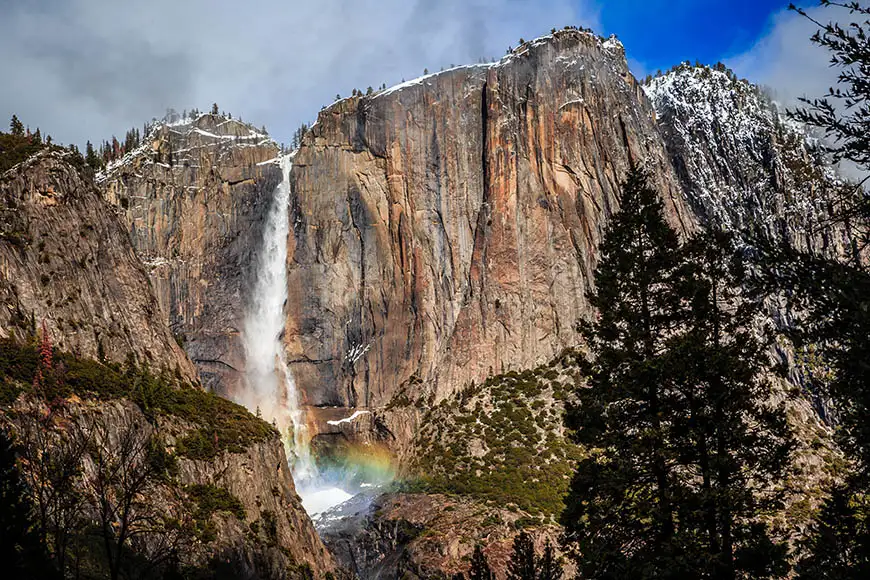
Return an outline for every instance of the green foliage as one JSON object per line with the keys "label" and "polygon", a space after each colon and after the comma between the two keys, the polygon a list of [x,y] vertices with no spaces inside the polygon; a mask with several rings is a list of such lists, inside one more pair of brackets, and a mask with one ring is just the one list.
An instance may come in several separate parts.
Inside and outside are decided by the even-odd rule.
{"label": "green foliage", "polygon": [[760,305],[742,294],[745,269],[724,236],[701,234],[682,247],[664,219],[662,203],[641,172],[634,171],[624,186],[621,207],[605,233],[591,304],[601,313],[593,323],[579,325],[592,357],[584,366],[590,388],[580,389],[567,417],[577,442],[593,450],[577,467],[562,519],[581,574],[591,577],[626,578],[659,578],[668,577],[765,578],[783,574],[786,548],[775,543],[758,517],[782,506],[775,484],[784,476],[792,447],[783,409],[769,405],[772,385],[760,376],[768,369],[766,347],[755,338]]}
{"label": "green foliage", "polygon": [[30,157],[48,146],[37,141],[31,137],[9,133],[0,132],[0,174]]}
{"label": "green foliage", "polygon": [[487,379],[482,385],[470,385],[457,394],[456,399],[447,399],[427,414],[414,446],[419,450],[411,468],[419,476],[414,485],[417,490],[439,493],[453,493],[493,500],[503,505],[513,504],[534,514],[555,517],[564,507],[562,499],[567,491],[574,465],[583,455],[582,449],[566,440],[561,423],[565,392],[562,384],[566,370],[564,363],[573,364],[576,359],[567,356],[550,365],[518,373],[514,371]]}
{"label": "green foliage", "polygon": [[[55,352],[55,370],[51,381],[46,381],[43,389],[45,398],[67,397],[74,394],[80,397],[107,400],[125,398],[137,404],[152,421],[159,416],[175,416],[200,427],[179,439],[177,449],[179,455],[195,459],[207,460],[224,451],[243,453],[251,444],[273,438],[277,433],[274,427],[252,415],[241,406],[187,384],[165,371],[155,374],[147,366],[139,367],[130,359],[125,369],[117,364],[107,364],[61,352]],[[22,344],[10,339],[0,339],[0,404],[9,405],[34,382],[38,365],[38,351],[32,343]]]}
{"label": "green foliage", "polygon": [[227,489],[209,484],[197,484],[186,487],[186,490],[191,499],[196,503],[197,508],[196,515],[197,519],[208,520],[214,513],[223,512],[231,514],[243,522],[246,518],[246,513],[242,502]]}

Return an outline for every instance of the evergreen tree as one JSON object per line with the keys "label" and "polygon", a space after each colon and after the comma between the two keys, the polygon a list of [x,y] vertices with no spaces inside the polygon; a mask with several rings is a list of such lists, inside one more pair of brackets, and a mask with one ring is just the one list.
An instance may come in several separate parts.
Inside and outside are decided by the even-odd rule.
{"label": "evergreen tree", "polygon": [[620,212],[614,216],[601,247],[601,260],[596,271],[597,290],[590,300],[600,314],[593,323],[580,325],[591,356],[584,366],[589,388],[581,388],[567,418],[576,440],[594,451],[577,466],[562,518],[581,575],[593,578],[768,578],[784,573],[786,549],[773,541],[758,516],[780,506],[781,497],[771,490],[788,465],[792,443],[782,408],[769,405],[771,386],[762,376],[769,366],[766,344],[756,338],[759,305],[744,294],[745,266],[725,236],[701,233],[682,248],[664,219],[661,203],[640,172],[631,172],[623,191]]}
{"label": "evergreen tree", "polygon": [[88,166],[96,170],[100,169],[102,165],[98,156],[97,155],[91,142],[87,140],[86,147],[86,151],[85,160]]}
{"label": "evergreen tree", "polygon": [[[797,348],[813,348],[819,361],[830,369],[831,380],[824,384],[810,384],[817,396],[831,398],[837,424],[837,441],[850,460],[853,470],[847,483],[836,488],[824,506],[818,520],[802,543],[807,553],[798,564],[801,578],[858,578],[867,576],[867,563],[870,559],[870,539],[865,522],[870,521],[870,509],[865,498],[870,497],[870,405],[870,365],[867,355],[870,350],[870,279],[866,251],[870,242],[870,198],[864,182],[843,186],[834,204],[834,218],[826,223],[841,223],[853,234],[851,260],[844,264],[803,253],[790,247],[762,246],[760,271],[769,273],[763,281],[767,288],[787,299],[787,304],[802,313],[801,325],[786,332]],[[828,138],[826,146],[833,159],[851,161],[864,171],[870,169],[870,8],[859,2],[835,2],[823,0],[819,3],[852,21],[847,24],[832,22],[824,24],[794,5],[789,6],[818,27],[810,41],[831,53],[830,64],[840,70],[837,85],[821,98],[803,100],[805,108],[790,112],[797,119],[822,130]]]}
{"label": "evergreen tree", "polygon": [[536,580],[536,557],[533,542],[531,537],[527,532],[523,531],[514,538],[512,555],[508,563],[507,574],[507,580]]}
{"label": "evergreen tree", "polygon": [[869,513],[866,494],[860,493],[856,494],[848,483],[837,487],[823,507],[820,514],[804,542],[803,549],[808,555],[799,562],[797,579],[802,580],[856,580],[870,578],[870,553],[864,548],[870,544],[870,521],[866,518]]}
{"label": "evergreen tree", "polygon": [[18,119],[17,115],[13,115],[10,124],[10,131],[12,135],[17,136],[24,136],[24,126],[22,122]]}
{"label": "evergreen tree", "polygon": [[600,248],[600,260],[596,273],[596,291],[589,300],[599,313],[597,320],[579,325],[592,359],[584,368],[589,387],[577,390],[578,403],[569,409],[566,420],[577,442],[597,451],[579,463],[570,488],[562,518],[568,544],[574,544],[579,574],[593,578],[653,578],[678,577],[682,571],[680,560],[672,555],[675,535],[673,458],[669,454],[666,438],[667,423],[683,409],[667,398],[665,387],[670,378],[663,372],[667,341],[680,317],[680,304],[677,292],[678,238],[664,220],[662,205],[641,170],[630,173],[622,191],[621,209],[612,219]]}
{"label": "evergreen tree", "polygon": [[219,109],[217,103],[214,103],[211,110],[211,114],[214,115],[218,115],[219,113]]}
{"label": "evergreen tree", "polygon": [[757,522],[757,516],[782,507],[782,497],[773,484],[785,476],[793,443],[782,407],[767,403],[774,398],[771,385],[763,374],[770,369],[767,345],[756,338],[761,314],[759,302],[745,296],[746,266],[726,235],[719,233],[697,234],[683,249],[684,284],[682,293],[690,307],[685,327],[675,338],[668,367],[675,382],[676,395],[687,412],[675,415],[671,436],[681,472],[700,482],[700,487],[685,485],[686,495],[680,499],[679,518],[683,537],[698,545],[695,569],[713,578],[764,577],[778,576],[786,572],[786,545],[773,542],[766,527]]}
{"label": "evergreen tree", "polygon": [[547,540],[542,557],[538,560],[537,569],[537,580],[562,580],[563,574],[563,569],[561,564],[555,555],[551,542]]}
{"label": "evergreen tree", "polygon": [[[834,22],[823,24],[792,4],[789,8],[797,12],[816,25],[817,30],[810,40],[818,46],[826,49],[831,53],[830,66],[840,69],[837,85],[821,98],[800,99],[807,107],[790,112],[794,117],[807,124],[821,129],[829,139],[826,147],[834,161],[849,160],[865,170],[870,169],[870,7],[856,1],[835,2],[828,0],[821,0],[820,5],[843,10],[852,21],[847,26]],[[840,195],[838,218],[862,228],[860,246],[865,249],[870,243],[870,194],[863,186],[865,179],[858,187],[846,187]]]}
{"label": "evergreen tree", "polygon": [[470,569],[468,575],[469,580],[494,580],[495,576],[492,571],[489,565],[486,557],[482,550],[482,548],[479,544],[475,546],[472,556]]}

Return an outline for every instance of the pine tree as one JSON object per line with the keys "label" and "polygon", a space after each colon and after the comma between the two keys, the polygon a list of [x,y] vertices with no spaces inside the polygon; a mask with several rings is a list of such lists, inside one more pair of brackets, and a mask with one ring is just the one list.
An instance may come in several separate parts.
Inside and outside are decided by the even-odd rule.
{"label": "pine tree", "polygon": [[538,560],[537,567],[537,580],[562,580],[563,574],[563,569],[561,564],[555,555],[551,542],[547,540],[542,557]]}
{"label": "pine tree", "polygon": [[214,103],[211,110],[211,114],[214,115],[218,115],[219,113],[219,108],[217,104],[218,103]]}
{"label": "pine tree", "polygon": [[24,136],[24,126],[22,122],[18,119],[17,115],[13,115],[10,124],[10,131],[12,135],[17,136]]}
{"label": "pine tree", "polygon": [[484,554],[480,545],[476,545],[471,560],[471,564],[468,576],[469,580],[494,580],[495,576],[492,571]]}
{"label": "pine tree", "polygon": [[37,367],[33,381],[33,391],[45,398],[46,396],[46,389],[53,386],[53,348],[45,321],[43,319],[42,323],[40,340],[38,348],[38,354]]}
{"label": "pine tree", "polygon": [[792,441],[782,408],[769,405],[771,386],[763,377],[769,366],[766,344],[756,338],[759,304],[744,295],[745,267],[725,235],[701,233],[682,248],[663,216],[661,201],[639,172],[632,172],[624,188],[620,212],[614,216],[601,247],[601,261],[596,271],[597,290],[590,300],[600,313],[596,322],[580,325],[592,359],[584,366],[589,385],[577,391],[577,404],[569,409],[568,420],[578,442],[595,451],[578,465],[562,518],[581,575],[596,578],[768,578],[784,573],[786,546],[775,543],[757,517],[781,506],[781,497],[772,490],[789,464]]}
{"label": "pine tree", "polygon": [[[843,10],[852,21],[847,25],[831,22],[823,24],[793,4],[788,7],[802,15],[818,28],[810,41],[831,53],[830,65],[840,70],[836,87],[831,88],[822,98],[800,99],[807,107],[789,112],[798,120],[823,131],[829,139],[826,147],[834,161],[849,160],[865,170],[870,169],[870,88],[870,6],[856,1],[837,2],[822,0],[820,5]],[[858,186],[845,188],[840,195],[838,218],[863,228],[860,243],[861,249],[870,246],[870,193],[863,187],[864,181]]]}
{"label": "pine tree", "polygon": [[774,406],[772,386],[764,373],[770,370],[768,344],[756,338],[762,314],[759,301],[746,297],[746,266],[727,235],[713,232],[697,234],[683,249],[684,284],[681,292],[690,306],[684,330],[673,340],[668,368],[686,413],[675,415],[670,437],[683,472],[691,473],[701,482],[700,488],[687,485],[678,510],[682,534],[700,549],[694,557],[697,570],[714,578],[777,577],[786,571],[786,546],[772,541],[768,529],[756,521],[758,515],[782,508],[782,497],[774,484],[786,475],[793,443],[782,406]]}
{"label": "pine tree", "polygon": [[100,160],[95,151],[91,142],[87,140],[86,147],[86,151],[85,160],[88,166],[89,166],[95,170],[101,169],[101,164]]}
{"label": "pine tree", "polygon": [[593,360],[584,368],[589,387],[577,390],[578,403],[570,408],[566,418],[576,441],[596,451],[578,464],[562,516],[568,544],[574,544],[579,573],[590,577],[628,578],[667,577],[669,573],[679,576],[681,560],[674,555],[674,502],[677,495],[666,438],[667,421],[683,410],[666,396],[665,386],[670,379],[663,371],[663,356],[673,327],[681,317],[677,290],[678,238],[664,220],[662,205],[643,172],[634,170],[623,187],[620,211],[613,217],[600,249],[600,261],[596,273],[596,291],[589,300],[599,313],[596,321],[579,325]]}
{"label": "pine tree", "polygon": [[527,532],[523,531],[514,538],[512,555],[508,563],[507,574],[507,580],[536,580],[536,557],[533,542],[531,537]]}
{"label": "pine tree", "polygon": [[[870,240],[870,196],[863,182],[843,187],[832,205],[834,214],[827,224],[843,224],[853,235],[850,263],[844,264],[807,254],[786,246],[762,248],[759,271],[769,273],[763,281],[766,288],[785,298],[788,304],[804,314],[802,324],[786,333],[798,348],[814,348],[821,363],[828,366],[832,380],[827,384],[809,385],[817,394],[831,399],[837,423],[836,437],[854,469],[847,483],[835,488],[823,507],[820,517],[801,544],[807,553],[798,563],[801,578],[867,578],[867,563],[870,559],[870,538],[866,522],[870,522],[870,441],[870,368],[867,355],[870,350],[870,273],[866,253]],[[833,160],[849,160],[866,172],[870,166],[870,8],[857,1],[837,2],[823,0],[819,3],[852,20],[847,25],[832,21],[824,24],[794,5],[789,6],[818,27],[810,42],[831,52],[830,65],[840,70],[837,85],[820,98],[803,100],[804,108],[789,112],[796,119],[822,130],[828,138],[826,147]]]}

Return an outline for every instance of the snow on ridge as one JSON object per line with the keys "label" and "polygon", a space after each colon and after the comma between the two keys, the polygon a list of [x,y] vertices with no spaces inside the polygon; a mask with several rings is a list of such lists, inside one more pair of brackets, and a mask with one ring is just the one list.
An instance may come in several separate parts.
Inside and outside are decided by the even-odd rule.
{"label": "snow on ridge", "polygon": [[[624,53],[624,45],[615,35],[605,38],[598,36],[592,30],[570,29],[560,29],[553,33],[547,34],[527,41],[497,61],[490,63],[482,63],[461,65],[448,68],[437,72],[426,74],[407,81],[402,82],[377,92],[370,97],[373,99],[392,94],[411,87],[424,85],[429,80],[440,75],[462,70],[487,70],[493,68],[499,68],[528,53],[530,49],[542,46],[552,41],[558,36],[568,33],[573,33],[594,38],[603,50],[610,52],[615,51]],[[351,96],[338,100],[326,107],[327,109]]]}
{"label": "snow on ridge", "polygon": [[[703,208],[706,215],[728,229],[739,231],[747,227],[761,225],[773,232],[778,231],[777,220],[786,220],[794,231],[803,231],[825,213],[824,205],[815,194],[818,184],[835,178],[833,169],[816,156],[818,140],[812,136],[804,125],[788,117],[781,107],[748,81],[738,80],[731,71],[683,64],[663,75],[650,80],[642,87],[655,108],[659,124],[667,127],[668,145],[673,154],[683,158],[690,197]],[[792,170],[797,166],[806,170]]]}
{"label": "snow on ridge", "polygon": [[[239,146],[252,145],[279,144],[267,134],[259,131],[252,125],[236,119],[226,118],[215,126],[219,127],[231,123],[235,123],[246,127],[249,133],[242,135],[222,135],[201,129],[197,126],[203,118],[213,114],[204,113],[196,117],[166,116],[161,120],[153,121],[147,134],[142,137],[140,146],[126,153],[121,157],[108,163],[104,170],[97,173],[94,181],[99,184],[105,181],[117,169],[130,163],[136,158],[152,153],[152,144],[158,137],[161,130],[167,129],[176,134],[188,137],[195,134],[215,140],[219,143],[230,142]],[[173,150],[174,154],[190,150],[190,149]]]}

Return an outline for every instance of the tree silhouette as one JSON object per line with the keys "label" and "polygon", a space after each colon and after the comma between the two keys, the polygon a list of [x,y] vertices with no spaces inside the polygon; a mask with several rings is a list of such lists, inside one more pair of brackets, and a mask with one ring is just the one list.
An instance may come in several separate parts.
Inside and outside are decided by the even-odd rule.
{"label": "tree silhouette", "polygon": [[536,557],[533,542],[531,537],[527,532],[523,531],[514,538],[512,554],[508,563],[507,574],[507,580],[536,580]]}
{"label": "tree silhouette", "polygon": [[482,548],[479,544],[475,546],[472,556],[470,569],[468,575],[469,580],[494,580],[495,577],[483,552]]}
{"label": "tree silhouette", "polygon": [[18,467],[18,458],[11,438],[5,429],[0,429],[0,560],[3,564],[4,577],[12,580],[36,578],[52,578],[58,576],[50,566],[48,555],[37,531],[33,516],[33,506],[29,496],[27,487]]}
{"label": "tree silhouette", "polygon": [[561,580],[563,576],[563,569],[561,564],[555,555],[553,546],[548,538],[542,557],[538,560],[537,569],[537,580]]}

